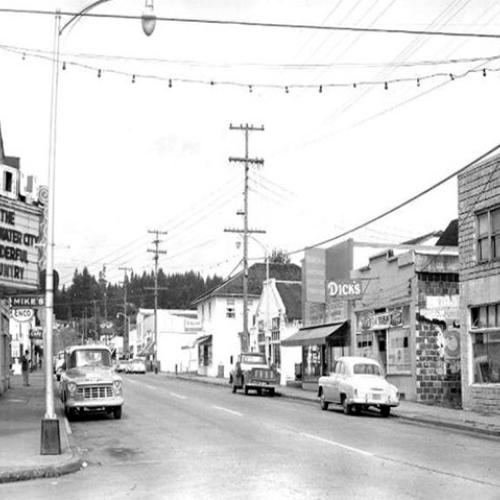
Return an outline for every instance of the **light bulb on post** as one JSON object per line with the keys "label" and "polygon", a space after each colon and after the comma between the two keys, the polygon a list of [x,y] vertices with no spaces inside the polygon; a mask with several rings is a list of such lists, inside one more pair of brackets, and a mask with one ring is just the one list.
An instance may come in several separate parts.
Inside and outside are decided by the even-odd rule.
{"label": "light bulb on post", "polygon": [[144,33],[148,36],[152,34],[155,28],[156,22],[156,17],[154,13],[153,6],[153,0],[146,0],[145,7],[144,11],[141,18],[141,22]]}

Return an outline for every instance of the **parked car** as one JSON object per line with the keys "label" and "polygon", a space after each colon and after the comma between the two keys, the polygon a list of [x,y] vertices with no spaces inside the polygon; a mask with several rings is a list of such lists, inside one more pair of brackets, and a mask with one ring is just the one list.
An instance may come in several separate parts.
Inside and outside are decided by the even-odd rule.
{"label": "parked car", "polygon": [[320,377],[318,385],[318,396],[320,400],[321,410],[327,410],[330,403],[342,405],[344,409],[344,413],[349,414],[354,410],[358,413],[371,406],[378,408],[384,418],[389,416],[391,408],[399,405],[399,396],[397,388],[385,380],[380,363],[367,357],[340,357],[335,364],[334,371],[327,376]]}
{"label": "parked car", "polygon": [[112,413],[116,419],[120,419],[122,415],[122,408],[124,401],[122,390],[122,378],[116,374],[111,362],[111,353],[108,347],[101,345],[80,345],[70,347],[66,353],[64,369],[61,376],[60,393],[61,399],[64,405],[66,415],[70,420],[79,412],[101,410]]}
{"label": "parked car", "polygon": [[116,368],[115,368],[117,372],[125,372],[127,371],[129,362],[128,359],[124,358],[120,358],[116,364]]}
{"label": "parked car", "polygon": [[146,372],[146,364],[144,359],[140,358],[134,358],[128,362],[128,364],[126,372],[129,373],[140,373],[145,374]]}
{"label": "parked car", "polygon": [[234,368],[230,373],[229,382],[232,386],[232,392],[235,393],[237,389],[243,389],[245,394],[248,394],[249,389],[255,389],[260,396],[263,390],[267,391],[270,395],[274,395],[275,391],[275,387],[279,384],[279,374],[274,368],[268,365],[264,354],[260,353],[242,353],[239,356]]}

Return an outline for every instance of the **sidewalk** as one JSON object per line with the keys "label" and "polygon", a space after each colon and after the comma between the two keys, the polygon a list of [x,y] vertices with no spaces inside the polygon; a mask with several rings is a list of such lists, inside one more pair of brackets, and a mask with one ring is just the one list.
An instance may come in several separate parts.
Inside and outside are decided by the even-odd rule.
{"label": "sidewalk", "polygon": [[62,407],[58,398],[55,398],[56,409],[59,419],[61,447],[61,455],[40,455],[41,423],[45,410],[45,394],[44,377],[41,371],[30,373],[30,387],[22,386],[22,379],[20,375],[11,377],[11,388],[0,397],[0,483],[45,477],[52,477],[80,470],[82,462],[72,443],[72,437],[67,433],[66,420],[62,413]]}
{"label": "sidewalk", "polygon": [[[481,434],[494,437],[500,437],[500,414],[483,414],[475,412],[438,406],[433,406],[407,401],[401,401],[399,406],[391,411],[392,417],[411,422],[442,427]],[[307,391],[300,388],[281,386],[276,390],[276,395],[283,397],[304,401],[319,405],[315,391]],[[189,374],[178,374],[177,378],[194,382],[225,386],[229,388],[228,379],[207,377]],[[166,375],[175,377],[174,373]]]}

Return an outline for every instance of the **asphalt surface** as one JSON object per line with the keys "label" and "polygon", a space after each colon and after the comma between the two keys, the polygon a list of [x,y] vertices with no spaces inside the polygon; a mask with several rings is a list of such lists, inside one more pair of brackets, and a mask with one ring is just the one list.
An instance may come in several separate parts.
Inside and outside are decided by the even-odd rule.
{"label": "asphalt surface", "polygon": [[322,412],[318,406],[294,400],[231,393],[230,388],[197,384],[149,374],[145,375],[125,375],[124,380],[126,404],[121,421],[102,415],[85,416],[71,423],[74,440],[81,450],[88,467],[69,476],[0,485],[0,498],[19,499],[91,499],[292,498],[371,498],[375,499],[438,498],[467,498],[500,499],[500,440],[469,435],[441,429],[410,425],[394,418],[385,419],[374,413],[346,417],[339,408]]}

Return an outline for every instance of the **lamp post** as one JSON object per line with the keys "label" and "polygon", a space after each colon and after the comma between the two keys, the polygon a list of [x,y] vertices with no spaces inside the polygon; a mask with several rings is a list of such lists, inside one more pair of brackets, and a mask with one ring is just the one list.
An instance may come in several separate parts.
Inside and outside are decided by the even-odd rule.
{"label": "lamp post", "polygon": [[[54,283],[54,239],[55,199],[55,182],[57,131],[58,94],[60,53],[60,39],[67,28],[82,17],[86,13],[109,0],[97,0],[82,9],[79,13],[67,20],[65,24],[61,26],[61,15],[60,10],[56,11],[55,16],[53,42],[53,50],[49,139],[48,182],[48,202],[46,256],[46,284],[45,297],[46,329],[44,341],[45,389],[45,413],[41,423],[41,454],[61,454],[59,427],[59,422],[55,413],[54,398],[54,388],[52,370],[53,342]],[[141,20],[144,33],[149,36],[153,33],[156,21],[153,9],[153,0],[146,0],[145,8]]]}

